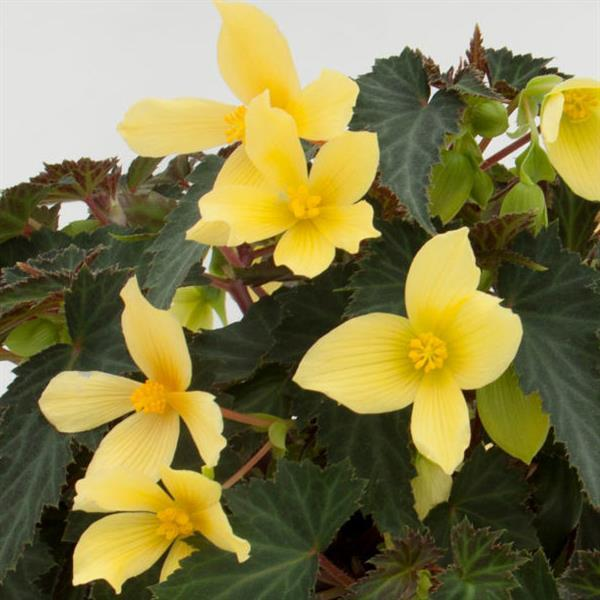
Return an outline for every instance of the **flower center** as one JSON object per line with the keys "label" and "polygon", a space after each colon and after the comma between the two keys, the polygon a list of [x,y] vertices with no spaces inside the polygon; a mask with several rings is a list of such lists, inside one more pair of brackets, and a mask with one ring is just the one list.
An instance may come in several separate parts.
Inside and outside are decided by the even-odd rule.
{"label": "flower center", "polygon": [[563,111],[571,121],[583,121],[589,118],[595,108],[599,105],[600,101],[597,93],[592,90],[568,90],[563,93],[564,99],[564,104]]}
{"label": "flower center", "polygon": [[191,519],[187,512],[179,508],[171,507],[157,513],[157,517],[160,522],[157,533],[164,536],[167,540],[171,541],[180,536],[187,536],[194,532],[194,527]]}
{"label": "flower center", "polygon": [[431,333],[424,333],[412,339],[409,344],[409,351],[408,356],[413,362],[416,370],[423,369],[426,374],[435,369],[440,369],[443,365],[445,360],[448,356],[446,344]]}
{"label": "flower center", "polygon": [[167,406],[167,390],[162,384],[155,381],[147,380],[144,384],[137,388],[133,393],[131,397],[131,401],[136,411],[139,412],[163,414]]}
{"label": "flower center", "polygon": [[224,118],[227,128],[225,132],[226,137],[226,141],[230,144],[237,141],[243,141],[245,133],[245,123],[246,107],[242,105],[235,109]]}
{"label": "flower center", "polygon": [[296,189],[292,188],[288,189],[289,208],[297,219],[308,219],[316,217],[320,214],[321,197],[317,195],[310,195],[307,185],[301,185]]}

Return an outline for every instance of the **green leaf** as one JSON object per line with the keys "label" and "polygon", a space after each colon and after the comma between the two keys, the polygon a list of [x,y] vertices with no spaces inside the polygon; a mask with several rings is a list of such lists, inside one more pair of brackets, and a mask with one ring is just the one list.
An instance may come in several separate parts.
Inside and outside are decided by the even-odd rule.
{"label": "green leaf", "polygon": [[537,142],[532,142],[527,150],[518,157],[515,162],[521,181],[528,183],[537,183],[541,181],[553,182],[556,177],[556,172],[552,166],[546,153]]}
{"label": "green leaf", "polygon": [[233,555],[203,544],[200,550],[181,563],[183,568],[176,572],[164,583],[153,588],[156,598],[172,600],[195,598],[210,598],[214,600],[229,600],[233,598],[260,600],[270,600],[274,598],[303,599],[310,597],[314,589],[319,553],[327,548],[341,525],[357,510],[365,482],[354,478],[354,473],[347,461],[322,469],[307,461],[299,464],[280,460],[274,481],[252,480],[248,485],[238,485],[225,493],[227,504],[233,514],[230,520],[235,534],[248,540],[252,546],[250,559],[239,565]]}
{"label": "green leaf", "polygon": [[581,484],[575,468],[570,465],[563,444],[548,444],[536,459],[536,469],[528,480],[534,489],[533,498],[535,509],[535,516],[534,523],[544,551],[549,560],[554,563],[565,547],[571,540],[571,535],[580,519],[583,500],[581,490]]}
{"label": "green leaf", "polygon": [[600,548],[600,508],[594,507],[589,501],[585,500],[582,507],[580,520],[577,532],[576,547],[579,550],[591,550]]}
{"label": "green leaf", "polygon": [[163,158],[145,157],[137,156],[132,162],[126,174],[126,180],[127,186],[131,192],[135,192],[139,186],[147,181],[152,175]]}
{"label": "green leaf", "polygon": [[29,183],[23,183],[16,186],[4,190],[0,199],[0,243],[23,234],[27,226],[30,216],[36,205],[47,197],[50,191],[47,186],[37,185]]}
{"label": "green leaf", "polygon": [[265,297],[253,305],[241,321],[220,329],[203,331],[192,338],[189,347],[194,367],[193,385],[204,387],[210,384],[233,383],[249,378],[263,363],[266,355],[273,343],[272,331],[279,321],[279,307],[271,297]]}
{"label": "green leaf", "polygon": [[410,530],[401,539],[393,539],[394,549],[387,549],[382,553],[372,558],[368,561],[375,566],[376,570],[371,572],[351,588],[351,597],[356,597],[364,600],[421,599],[418,594],[419,586],[424,574],[431,576],[440,569],[436,564],[442,553],[435,547],[432,537]]}
{"label": "green leaf", "polygon": [[440,160],[440,150],[446,133],[458,133],[460,115],[464,106],[456,92],[440,90],[429,101],[430,93],[426,72],[418,54],[406,47],[401,55],[377,60],[371,72],[358,78],[360,91],[351,125],[353,129],[374,131],[379,135],[381,182],[392,190],[408,208],[413,217],[428,231],[434,231],[428,211],[427,189],[431,168]]}
{"label": "green leaf", "polygon": [[507,453],[529,464],[542,446],[547,436],[550,424],[548,415],[542,411],[542,400],[536,393],[525,396],[519,386],[519,382],[513,369],[509,368],[500,378],[477,391],[477,410],[483,425],[491,439]]}
{"label": "green leaf", "polygon": [[567,598],[586,599],[597,599],[600,595],[600,551],[577,551],[573,556],[571,560],[571,564],[568,569],[559,580],[559,585],[569,594]]}
{"label": "green leaf", "polygon": [[498,50],[492,49],[486,49],[486,58],[492,83],[496,90],[507,91],[502,84],[507,84],[515,96],[516,92],[524,88],[530,79],[536,76],[544,74],[557,73],[556,69],[547,67],[552,58],[533,58],[531,54],[519,55],[515,55],[505,47]]}
{"label": "green leaf", "polygon": [[348,287],[352,292],[352,297],[346,312],[347,318],[373,312],[387,312],[406,316],[404,301],[404,287],[409,268],[415,254],[425,241],[427,237],[421,229],[400,220],[390,222],[380,221],[375,224],[382,234],[380,238],[370,241],[367,246],[364,257],[359,260],[357,272],[351,277]]}
{"label": "green leaf", "polygon": [[20,325],[13,329],[7,337],[4,343],[12,352],[19,356],[26,357],[30,357],[55,344],[61,340],[61,325],[48,319],[42,318],[35,318]]}
{"label": "green leaf", "polygon": [[274,298],[281,307],[281,320],[273,333],[275,343],[269,353],[269,359],[283,364],[298,362],[315,341],[327,333],[339,324],[349,297],[346,288],[350,271],[349,267],[334,266],[307,284],[282,290],[274,295]]}
{"label": "green leaf", "polygon": [[469,458],[455,477],[449,500],[432,509],[425,521],[440,546],[448,548],[451,528],[466,517],[477,527],[489,526],[496,530],[506,530],[504,536],[507,540],[514,541],[518,547],[531,548],[539,545],[532,523],[533,515],[529,514],[524,505],[528,492],[528,487],[520,471],[511,466],[505,454],[495,447],[487,451],[480,445],[476,447]]}
{"label": "green leaf", "polygon": [[208,156],[194,171],[194,183],[176,207],[169,215],[159,235],[145,253],[149,264],[143,285],[148,289],[147,297],[156,307],[165,309],[169,307],[176,289],[184,280],[189,270],[198,263],[207,250],[207,246],[185,239],[186,231],[199,219],[198,204],[199,198],[210,190],[223,161],[217,156]]}
{"label": "green leaf", "polygon": [[537,599],[550,600],[559,600],[557,585],[547,560],[542,550],[538,549],[534,554],[532,559],[524,563],[514,575],[519,583],[520,587],[511,591],[512,600],[533,600]]}
{"label": "green leaf", "polygon": [[409,448],[410,437],[408,432],[409,412],[405,410],[381,415],[359,415],[337,404],[331,400],[325,399],[318,412],[318,443],[326,449],[329,461],[337,461],[349,458],[359,477],[363,477],[369,480],[364,504],[366,512],[372,514],[380,530],[398,535],[404,526],[419,528],[420,524],[413,506],[414,501],[410,481],[416,472],[412,464]]}
{"label": "green leaf", "polygon": [[483,600],[510,599],[509,592],[518,585],[513,573],[526,559],[512,549],[512,544],[499,543],[502,533],[493,531],[489,528],[476,529],[465,519],[452,529],[451,541],[453,564],[440,577],[442,585],[431,597],[436,600],[459,600],[472,599]]}
{"label": "green leaf", "polygon": [[565,443],[572,462],[578,469],[593,502],[600,502],[600,474],[597,467],[600,462],[600,447],[597,442],[597,433],[600,429],[600,390],[596,372],[600,359],[598,340],[596,333],[600,327],[600,297],[591,287],[599,278],[599,274],[581,264],[578,255],[562,250],[558,235],[558,228],[555,224],[534,238],[527,235],[522,236],[515,245],[515,250],[548,268],[545,272],[538,272],[515,265],[504,265],[500,272],[498,285],[499,294],[521,319],[524,331],[523,339],[514,364],[523,390],[527,394],[538,390],[555,429],[557,438]]}
{"label": "green leaf", "polygon": [[4,600],[51,600],[51,594],[43,592],[37,584],[38,579],[55,565],[48,545],[42,541],[38,532],[32,545],[26,548],[22,558],[18,563],[15,571],[9,572],[0,587],[0,597]]}
{"label": "green leaf", "polygon": [[454,90],[466,95],[486,98],[498,100],[503,97],[491,89],[484,83],[484,73],[473,67],[468,67],[461,73],[457,74],[455,81],[446,89]]}

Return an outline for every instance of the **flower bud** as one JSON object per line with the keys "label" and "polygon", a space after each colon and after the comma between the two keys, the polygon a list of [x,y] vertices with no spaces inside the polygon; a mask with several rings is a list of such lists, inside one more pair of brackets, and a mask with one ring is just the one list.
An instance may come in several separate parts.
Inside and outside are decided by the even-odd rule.
{"label": "flower bud", "polygon": [[492,138],[502,134],[508,129],[508,114],[505,106],[499,102],[488,100],[473,105],[469,110],[468,118],[474,133],[486,138]]}
{"label": "flower bud", "polygon": [[548,219],[544,193],[538,185],[523,182],[519,182],[508,192],[503,201],[500,212],[500,216],[511,213],[526,213],[531,212],[535,214],[533,230],[535,234],[548,224]]}

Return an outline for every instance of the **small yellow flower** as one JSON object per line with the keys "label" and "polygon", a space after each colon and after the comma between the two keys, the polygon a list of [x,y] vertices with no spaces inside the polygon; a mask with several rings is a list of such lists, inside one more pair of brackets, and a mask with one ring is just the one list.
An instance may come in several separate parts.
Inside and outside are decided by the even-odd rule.
{"label": "small yellow flower", "polygon": [[402,409],[412,403],[411,432],[416,447],[422,455],[441,466],[450,475],[460,463],[470,440],[470,425],[468,409],[461,389],[477,389],[497,379],[511,363],[518,349],[522,335],[521,319],[510,310],[499,305],[500,299],[477,290],[480,275],[468,237],[468,228],[461,229],[436,236],[426,243],[415,256],[407,277],[405,295],[408,318],[386,313],[374,313],[350,319],[317,341],[302,359],[293,380],[303,387],[323,393],[357,413],[381,413]]}
{"label": "small yellow flower", "polygon": [[[294,120],[284,111],[270,106],[267,92],[250,103],[246,118],[247,136],[245,145],[237,149],[226,162],[218,177],[213,190],[202,197],[198,203],[202,219],[188,231],[187,237],[202,243],[226,242],[230,247],[243,242],[253,243],[283,234],[274,251],[274,264],[287,266],[296,274],[313,277],[325,270],[333,260],[336,247],[356,254],[361,240],[381,235],[372,225],[373,209],[366,201],[359,201],[369,188],[376,174],[379,156],[376,134],[365,132],[345,132],[323,145],[314,160],[309,174]],[[211,227],[230,232],[224,239],[215,239]]]}
{"label": "small yellow flower", "polygon": [[139,155],[159,157],[174,153],[190,153],[245,139],[246,106],[258,95],[269,89],[273,105],[283,109],[295,119],[300,137],[313,140],[327,140],[341,133],[349,122],[358,93],[358,85],[346,76],[336,71],[325,69],[315,81],[302,90],[287,42],[271,18],[255,7],[241,2],[218,2],[214,2],[221,15],[223,23],[218,42],[218,63],[223,78],[242,104],[237,106],[208,100],[185,98],[170,100],[148,99],[138,102],[129,109],[118,129],[130,147]]}
{"label": "small yellow flower", "polygon": [[160,467],[171,463],[177,446],[181,416],[188,427],[202,458],[208,466],[216,465],[221,451],[227,443],[221,433],[223,429],[222,414],[212,395],[204,392],[187,391],[191,378],[191,362],[182,330],[175,317],[167,311],[156,309],[141,294],[136,278],[132,277],[120,292],[125,305],[122,317],[122,328],[130,355],[147,378],[144,383],[97,371],[89,372],[66,371],[53,378],[40,397],[39,406],[46,418],[61,432],[78,432],[88,430],[133,412],[134,414],[123,420],[106,435],[96,451],[87,471],[89,475],[119,467],[137,470],[155,479],[159,477]]}
{"label": "small yellow flower", "polygon": [[86,477],[77,483],[73,510],[116,513],[97,520],[83,533],[74,551],[73,562],[73,584],[77,585],[104,578],[119,593],[124,582],[150,568],[170,548],[163,565],[160,576],[161,583],[179,567],[180,561],[195,551],[184,539],[198,532],[219,548],[236,554],[239,562],[248,560],[251,545],[245,540],[234,535],[226,515],[220,503],[221,485],[198,473],[162,467],[161,478],[167,492],[150,478],[138,472],[119,469]]}
{"label": "small yellow flower", "polygon": [[576,194],[588,200],[600,201],[600,81],[588,79],[575,78],[556,85],[544,99],[541,111],[541,129],[549,159],[560,175]]}

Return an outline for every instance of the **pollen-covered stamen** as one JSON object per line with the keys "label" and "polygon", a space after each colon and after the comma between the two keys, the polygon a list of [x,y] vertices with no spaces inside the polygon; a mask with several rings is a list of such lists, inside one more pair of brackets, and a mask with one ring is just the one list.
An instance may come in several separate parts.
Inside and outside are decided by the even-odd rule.
{"label": "pollen-covered stamen", "polygon": [[156,533],[163,536],[170,541],[180,536],[187,536],[193,533],[194,529],[193,523],[187,512],[179,508],[171,507],[157,513],[157,517],[160,523]]}
{"label": "pollen-covered stamen", "polygon": [[131,397],[131,401],[134,407],[137,412],[154,413],[163,414],[167,406],[167,389],[160,383],[155,381],[147,380],[144,384],[137,388],[133,393]]}
{"label": "pollen-covered stamen", "polygon": [[409,344],[409,351],[408,356],[413,362],[416,370],[423,369],[426,374],[433,370],[441,368],[448,356],[446,344],[441,340],[431,333],[424,333],[412,339]]}
{"label": "pollen-covered stamen", "polygon": [[563,92],[564,100],[563,113],[572,121],[583,121],[589,118],[595,108],[600,105],[600,97],[597,90],[579,89],[574,89]]}
{"label": "pollen-covered stamen", "polygon": [[308,219],[316,217],[320,214],[321,197],[317,195],[311,195],[306,185],[302,185],[297,188],[292,188],[288,189],[289,208],[297,219]]}
{"label": "pollen-covered stamen", "polygon": [[238,141],[243,141],[245,133],[245,126],[246,106],[241,105],[223,118],[228,126],[225,132],[227,143],[232,143]]}

